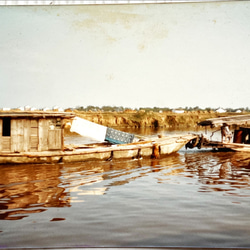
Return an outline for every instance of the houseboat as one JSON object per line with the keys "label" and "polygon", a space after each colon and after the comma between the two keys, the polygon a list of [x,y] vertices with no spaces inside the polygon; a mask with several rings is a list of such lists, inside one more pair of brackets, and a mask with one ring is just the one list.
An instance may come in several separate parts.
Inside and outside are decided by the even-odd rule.
{"label": "houseboat", "polygon": [[[205,133],[198,137],[200,138],[195,138],[186,144],[186,148],[192,148],[196,147],[201,148],[210,148],[214,150],[223,151],[233,151],[250,152],[250,115],[239,115],[235,116],[223,117],[208,119],[197,124],[205,128]],[[216,133],[220,133],[219,140],[212,139]],[[207,136],[207,132],[209,129],[211,133],[210,137]]]}
{"label": "houseboat", "polygon": [[[40,111],[9,111],[5,112],[1,111],[0,116],[0,164],[37,163],[49,163],[76,162],[92,160],[133,159],[144,157],[151,157],[155,158],[176,152],[196,136],[188,134],[184,135],[172,135],[160,138],[149,139],[147,138],[137,138],[136,136],[105,127],[95,128],[93,123],[86,121],[79,123],[80,118],[75,116],[74,113],[64,112]],[[78,145],[64,145],[64,125],[69,121],[78,122],[77,127],[82,131],[86,126],[86,133],[98,134],[98,130],[105,134],[103,140],[97,143]]]}

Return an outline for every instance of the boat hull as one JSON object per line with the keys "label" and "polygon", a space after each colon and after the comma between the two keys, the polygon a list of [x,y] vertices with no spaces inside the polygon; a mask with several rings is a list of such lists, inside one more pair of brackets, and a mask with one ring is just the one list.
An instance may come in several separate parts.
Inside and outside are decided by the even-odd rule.
{"label": "boat hull", "polygon": [[82,148],[77,148],[65,149],[65,151],[56,151],[34,152],[5,153],[0,153],[0,164],[28,164],[59,163],[93,161],[105,161],[109,160],[130,159],[153,158],[157,158],[162,157],[169,154],[174,153],[181,149],[185,144],[194,138],[194,135],[190,135],[180,136],[172,136],[161,138],[157,138],[153,140],[144,141],[127,144],[116,145],[108,146],[103,145],[94,147],[94,146]]}

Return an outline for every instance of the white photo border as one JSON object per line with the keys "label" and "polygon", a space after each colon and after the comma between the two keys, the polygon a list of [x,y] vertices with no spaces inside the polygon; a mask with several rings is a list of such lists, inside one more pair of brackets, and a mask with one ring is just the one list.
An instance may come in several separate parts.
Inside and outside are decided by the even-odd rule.
{"label": "white photo border", "polygon": [[248,0],[0,0],[0,5],[16,6],[31,5],[92,5],[113,4],[153,4],[172,3],[191,3],[212,2],[233,2],[246,1],[250,1]]}

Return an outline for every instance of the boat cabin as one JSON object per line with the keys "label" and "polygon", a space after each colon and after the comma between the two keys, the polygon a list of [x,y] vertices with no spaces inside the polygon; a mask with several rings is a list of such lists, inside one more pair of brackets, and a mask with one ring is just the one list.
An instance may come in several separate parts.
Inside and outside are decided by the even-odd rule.
{"label": "boat cabin", "polygon": [[64,137],[63,120],[66,118],[72,118],[75,116],[71,113],[63,112],[51,112],[29,111],[10,111],[6,112],[0,112],[0,152],[12,153],[19,152],[38,152],[56,150],[63,150],[64,144]]}
{"label": "boat cabin", "polygon": [[250,115],[236,115],[238,116],[224,117],[214,118],[208,119],[197,124],[205,127],[209,127],[208,126],[211,128],[220,127],[225,123],[233,129],[233,143],[250,144]]}

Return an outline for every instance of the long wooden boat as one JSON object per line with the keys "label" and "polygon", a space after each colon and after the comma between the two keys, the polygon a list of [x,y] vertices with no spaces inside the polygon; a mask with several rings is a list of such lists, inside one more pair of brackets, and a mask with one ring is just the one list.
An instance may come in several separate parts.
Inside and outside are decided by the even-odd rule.
{"label": "long wooden boat", "polygon": [[191,140],[195,138],[195,136],[190,134],[185,135],[175,135],[167,136],[162,138],[150,139],[142,141],[125,144],[114,145],[107,143],[102,143],[79,145],[65,145],[64,150],[56,151],[30,152],[4,153],[0,153],[0,164],[13,163],[45,163],[78,162],[94,160],[101,160],[132,159],[140,159],[146,157],[154,158],[158,158],[178,151],[186,144]]}
{"label": "long wooden boat", "polygon": [[[223,151],[231,151],[250,152],[250,115],[236,115],[238,116],[233,116],[216,118],[208,119],[199,123],[198,125],[205,127],[205,134],[199,136],[199,138],[196,138],[187,143],[186,148],[192,148],[196,147],[201,148],[210,148],[214,150]],[[228,127],[232,131],[230,136],[231,138],[227,140],[223,135],[223,127]],[[219,131],[221,134],[221,141],[213,140],[213,133]],[[206,134],[209,128],[215,130],[209,138]]]}
{"label": "long wooden boat", "polygon": [[190,134],[182,135],[171,135],[160,138],[146,138],[134,140],[134,135],[119,132],[110,128],[104,128],[103,126],[79,119],[75,127],[79,132],[91,133],[99,138],[105,136],[105,140],[99,143],[79,145],[64,145],[64,132],[65,120],[76,119],[75,115],[71,113],[61,112],[0,112],[0,130],[3,134],[0,134],[0,164],[35,163],[50,163],[73,162],[77,162],[93,160],[132,159],[139,159],[143,157],[147,157],[156,158],[176,152],[191,140],[198,137]]}

